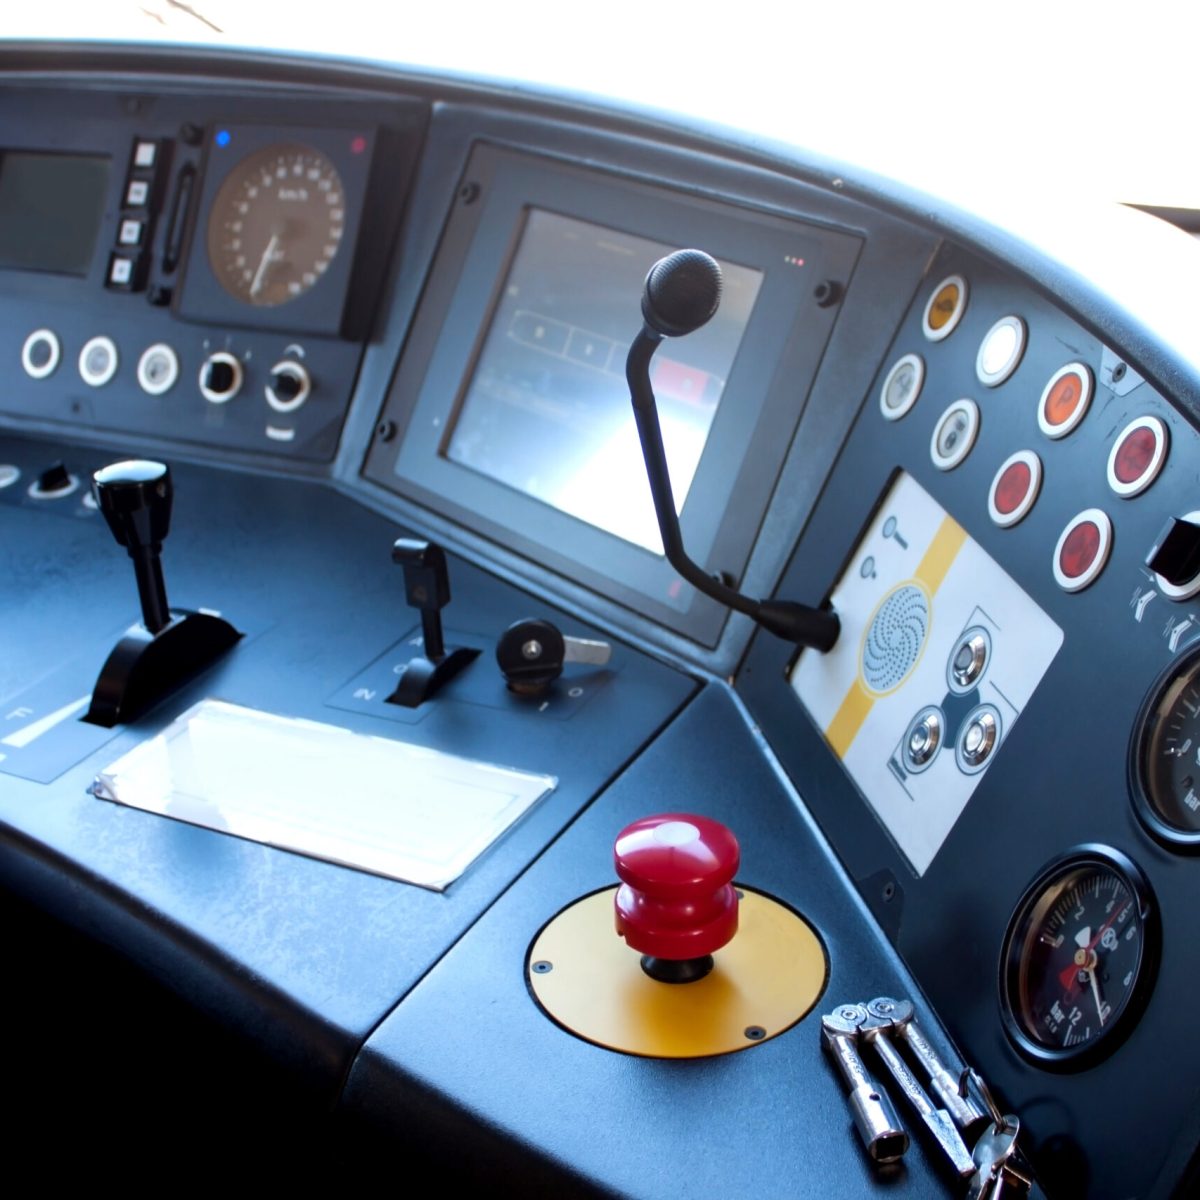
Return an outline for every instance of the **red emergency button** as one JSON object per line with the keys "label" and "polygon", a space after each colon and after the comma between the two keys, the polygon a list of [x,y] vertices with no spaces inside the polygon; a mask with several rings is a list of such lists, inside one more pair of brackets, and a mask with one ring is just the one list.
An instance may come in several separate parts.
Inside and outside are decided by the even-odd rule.
{"label": "red emergency button", "polygon": [[731,882],[741,860],[737,840],[726,826],[709,818],[689,814],[669,813],[640,819],[622,830],[614,845],[614,866],[623,883],[615,895],[616,930],[631,948],[658,959],[688,960],[712,954],[731,940],[738,928],[738,898]]}
{"label": "red emergency button", "polygon": [[1037,415],[1040,429],[1047,436],[1054,439],[1065,437],[1077,427],[1087,412],[1093,393],[1093,377],[1089,368],[1081,363],[1070,363],[1058,370],[1047,383],[1040,398]]}
{"label": "red emergency button", "polygon": [[1042,463],[1033,451],[1023,450],[1015,453],[1001,465],[992,482],[988,500],[989,514],[994,523],[1002,527],[1014,526],[1027,515],[1037,498],[1042,480]]}
{"label": "red emergency button", "polygon": [[1109,485],[1116,494],[1124,498],[1131,498],[1146,490],[1157,477],[1165,462],[1169,444],[1168,428],[1158,417],[1145,416],[1136,419],[1126,426],[1116,438],[1108,460],[1107,471]]}
{"label": "red emergency button", "polygon": [[1082,511],[1068,523],[1059,538],[1054,553],[1053,568],[1056,581],[1066,591],[1077,592],[1091,584],[1104,568],[1110,552],[1112,540],[1112,527],[1110,519],[1102,510],[1093,508]]}

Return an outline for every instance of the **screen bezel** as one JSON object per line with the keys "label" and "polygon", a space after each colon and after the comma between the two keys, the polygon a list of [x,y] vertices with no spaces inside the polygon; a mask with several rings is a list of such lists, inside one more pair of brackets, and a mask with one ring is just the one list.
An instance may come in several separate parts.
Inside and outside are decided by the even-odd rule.
{"label": "screen bezel", "polygon": [[[367,457],[365,475],[536,562],[707,646],[715,646],[729,612],[682,581],[665,559],[442,456],[440,451],[483,344],[531,208],[542,209],[670,245],[701,247],[716,257],[762,272],[762,284],[680,518],[689,556],[723,578],[740,579],[833,324],[837,308],[821,308],[813,291],[825,279],[848,280],[861,242],[845,233],[486,144],[477,144],[470,157],[403,357],[386,401],[380,426],[403,431],[398,443],[377,435]],[[640,295],[630,296],[629,339],[640,329]]]}

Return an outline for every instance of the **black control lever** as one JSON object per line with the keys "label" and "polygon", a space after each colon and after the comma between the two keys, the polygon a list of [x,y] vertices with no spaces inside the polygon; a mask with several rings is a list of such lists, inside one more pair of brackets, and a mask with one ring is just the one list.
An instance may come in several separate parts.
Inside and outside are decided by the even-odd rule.
{"label": "black control lever", "polygon": [[169,528],[174,491],[166,464],[132,459],[97,470],[93,478],[93,496],[117,543],[126,548],[133,562],[143,620],[126,631],[107,659],[99,675],[85,722],[110,728],[132,720],[232,647],[242,635],[227,621],[213,613],[170,610],[159,556]]}
{"label": "black control lever", "polygon": [[722,286],[720,267],[712,257],[697,249],[680,250],[658,261],[647,275],[642,301],[643,328],[633,342],[627,358],[626,375],[666,559],[688,583],[719,602],[746,615],[780,638],[825,652],[835,645],[841,625],[835,612],[784,600],[755,600],[718,581],[686,555],[677,516],[649,368],[654,352],[665,337],[685,336],[704,325],[718,310]]}
{"label": "black control lever", "polygon": [[395,541],[392,551],[393,562],[403,567],[407,603],[422,613],[423,653],[409,661],[387,703],[416,708],[478,656],[479,650],[466,647],[446,647],[440,612],[451,599],[445,554],[437,544],[417,539],[402,538]]}

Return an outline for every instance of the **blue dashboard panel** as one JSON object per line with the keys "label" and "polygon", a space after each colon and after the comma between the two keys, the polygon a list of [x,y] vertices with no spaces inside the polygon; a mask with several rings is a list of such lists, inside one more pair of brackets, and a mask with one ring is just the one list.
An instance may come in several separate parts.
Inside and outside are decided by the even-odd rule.
{"label": "blue dashboard panel", "polygon": [[[1187,841],[1148,818],[1185,755],[1198,601],[1186,576],[1199,547],[1194,414],[1200,412],[1200,353],[1181,331],[1196,246],[1127,214],[1088,233],[1070,214],[1003,226],[817,157],[595,104],[464,81],[285,58],[31,46],[0,54],[0,206],[23,181],[45,188],[44,157],[108,162],[104,185],[61,200],[96,225],[59,244],[38,223],[36,204],[16,219],[43,240],[0,239],[0,907],[13,934],[10,974],[1,1001],[25,1106],[14,1136],[41,1154],[58,1154],[66,1127],[84,1176],[133,1126],[221,1180],[247,1156],[264,1182],[373,1178],[416,1165],[510,1194],[960,1195],[935,1146],[919,1134],[903,1164],[876,1168],[855,1134],[819,1017],[842,1002],[910,996],[936,1049],[981,1070],[1007,1111],[1050,1198],[1190,1195],[1200,1118],[1191,1042],[1178,1036],[1200,969],[1189,933],[1197,863]],[[527,209],[714,250],[771,283],[747,324],[698,474],[702,568],[753,595],[842,608],[839,648],[827,661],[682,591],[654,551],[597,532],[536,500],[536,481],[457,485],[443,423],[454,419],[511,271]],[[742,842],[738,884],[767,893],[812,923],[829,960],[819,1006],[777,1037],[730,1055],[688,1061],[633,1057],[591,1045],[549,1020],[527,988],[527,955],[537,932],[574,900],[613,883],[612,840],[629,821],[655,812],[699,812],[727,823]],[[557,787],[441,894],[94,798],[96,774],[205,697],[557,777]],[[137,619],[131,565],[87,497],[101,466],[139,456],[170,464],[177,494],[161,563],[172,603],[219,610],[246,636],[208,669],[132,722],[98,730],[78,719],[115,640]],[[1038,930],[1066,947],[1021,898],[1049,862],[1072,850],[1125,871],[1144,906],[1142,976],[1104,977],[1105,933],[1126,907],[1076,918],[1062,996],[1089,1030],[1087,1054],[1049,1045],[1008,954],[1033,929],[1019,970],[1034,969]],[[404,536],[446,547],[448,638],[482,652],[425,705],[390,707],[383,698],[397,670],[420,649],[393,541]],[[493,650],[518,618],[539,617],[613,649],[600,670],[573,665],[540,697],[506,689]],[[1077,363],[1089,403],[1068,432],[1074,400],[1052,381]],[[594,304],[641,323],[636,288]],[[264,149],[278,155],[265,175],[237,174]],[[494,183],[509,208],[490,223],[485,207]],[[313,244],[295,213],[320,212]]]}

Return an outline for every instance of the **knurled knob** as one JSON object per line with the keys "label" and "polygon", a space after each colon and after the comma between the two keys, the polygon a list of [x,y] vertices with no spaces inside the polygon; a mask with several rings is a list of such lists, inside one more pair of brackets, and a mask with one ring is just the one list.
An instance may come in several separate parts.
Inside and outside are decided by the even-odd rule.
{"label": "knurled knob", "polygon": [[614,847],[614,863],[622,884],[615,896],[616,931],[631,948],[655,959],[686,960],[710,955],[733,939],[738,927],[738,896],[731,882],[741,862],[737,839],[725,825],[706,817],[680,813],[669,813],[644,818],[629,825],[619,834]]}

